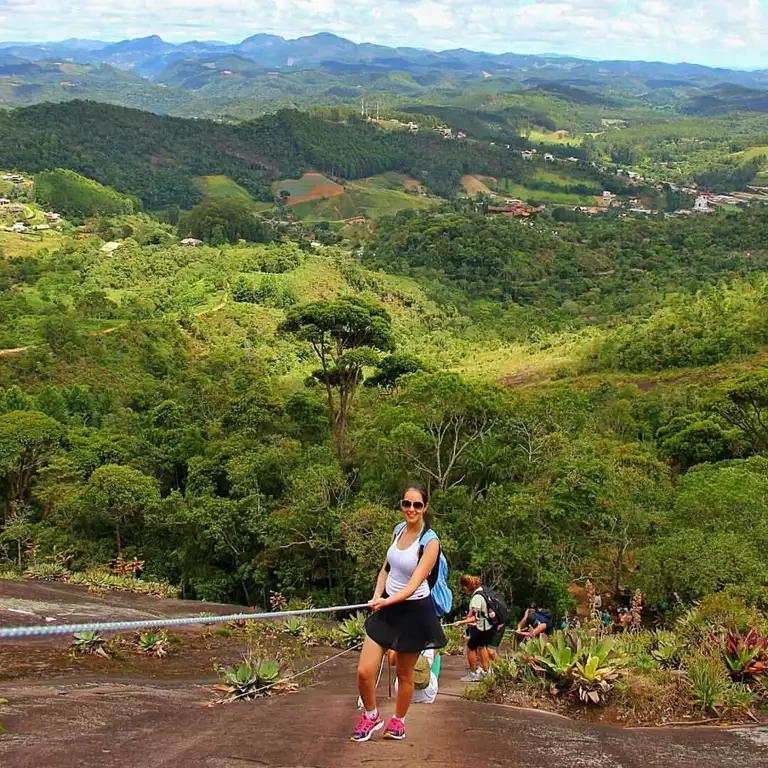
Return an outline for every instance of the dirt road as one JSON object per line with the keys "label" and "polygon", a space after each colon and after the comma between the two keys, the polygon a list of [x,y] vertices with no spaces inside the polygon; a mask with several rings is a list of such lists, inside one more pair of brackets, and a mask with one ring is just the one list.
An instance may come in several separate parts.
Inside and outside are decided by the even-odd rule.
{"label": "dirt road", "polygon": [[[344,657],[328,665],[313,685],[298,692],[253,702],[212,708],[204,706],[211,699],[210,680],[152,677],[81,679],[76,676],[19,678],[2,684],[0,696],[9,702],[0,706],[0,719],[7,731],[0,738],[0,764],[5,768],[244,768],[389,768],[423,765],[451,768],[537,765],[542,768],[764,768],[768,765],[768,728],[747,729],[624,730],[612,727],[587,725],[550,714],[468,702],[454,696],[441,695],[435,705],[415,705],[407,719],[408,740],[398,743],[376,739],[366,744],[354,744],[346,740],[355,723],[354,658]],[[445,694],[459,694],[462,659],[446,659],[441,680]],[[382,712],[390,715],[394,703],[386,700],[386,686],[382,684]],[[57,585],[37,587],[40,599],[58,592]],[[165,610],[177,610],[176,601],[156,601]],[[1,585],[0,594],[8,601],[7,584]],[[29,654],[40,652],[37,646],[29,644]],[[27,595],[28,584],[16,587]]]}

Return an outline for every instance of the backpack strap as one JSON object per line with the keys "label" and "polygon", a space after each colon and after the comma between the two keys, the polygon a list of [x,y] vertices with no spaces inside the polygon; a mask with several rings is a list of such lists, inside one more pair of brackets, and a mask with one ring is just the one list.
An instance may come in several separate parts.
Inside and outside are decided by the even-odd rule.
{"label": "backpack strap", "polygon": [[418,555],[418,559],[420,560],[424,552],[425,548],[431,541],[436,540],[438,541],[438,545],[440,546],[440,540],[438,535],[431,528],[427,528],[422,533],[419,540],[420,543]]}

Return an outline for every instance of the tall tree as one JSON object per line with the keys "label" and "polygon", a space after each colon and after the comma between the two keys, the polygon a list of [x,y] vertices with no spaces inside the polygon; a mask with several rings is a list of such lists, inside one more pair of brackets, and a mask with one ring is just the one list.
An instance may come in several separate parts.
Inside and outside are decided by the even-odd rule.
{"label": "tall tree", "polygon": [[55,451],[63,434],[63,430],[60,424],[45,414],[34,411],[13,411],[0,416],[0,479],[4,487],[3,523],[11,505],[23,499],[36,472],[45,464]]}
{"label": "tall tree", "polygon": [[381,352],[394,350],[394,344],[390,316],[384,307],[368,300],[354,297],[346,299],[317,301],[291,311],[281,326],[282,330],[310,343],[322,367],[313,373],[313,379],[322,383],[326,391],[329,419],[336,438],[337,457],[343,462],[346,457],[346,434],[349,415],[357,390],[364,377],[364,368],[377,365]]}
{"label": "tall tree", "polygon": [[105,465],[97,469],[91,476],[79,497],[78,502],[81,512],[87,515],[98,515],[107,513],[114,528],[115,541],[118,557],[122,554],[123,541],[122,528],[128,522],[149,510],[159,499],[157,484],[154,479],[133,468],[117,465]]}

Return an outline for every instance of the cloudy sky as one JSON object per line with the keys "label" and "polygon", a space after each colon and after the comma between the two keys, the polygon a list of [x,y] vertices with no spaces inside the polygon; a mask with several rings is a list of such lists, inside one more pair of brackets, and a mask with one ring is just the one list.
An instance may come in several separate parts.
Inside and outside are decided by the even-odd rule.
{"label": "cloudy sky", "polygon": [[615,58],[697,62],[738,67],[768,67],[768,0],[237,0],[235,0],[0,0],[0,40],[37,41],[75,37],[115,40],[155,34],[174,42],[195,39],[235,41],[257,32],[271,32],[291,38],[326,30],[359,42],[366,41],[389,45],[407,45],[440,49],[458,47],[495,52],[565,53],[594,58]]}

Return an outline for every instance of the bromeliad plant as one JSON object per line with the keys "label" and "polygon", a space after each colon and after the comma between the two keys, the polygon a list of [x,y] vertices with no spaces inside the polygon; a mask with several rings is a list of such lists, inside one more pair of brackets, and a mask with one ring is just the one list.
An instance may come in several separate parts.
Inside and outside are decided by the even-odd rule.
{"label": "bromeliad plant", "polygon": [[107,642],[97,632],[81,632],[73,635],[72,648],[81,654],[86,655],[96,655],[106,659],[110,658],[107,648]]}
{"label": "bromeliad plant", "polygon": [[557,633],[552,641],[541,644],[529,658],[529,662],[534,670],[543,674],[553,681],[557,687],[568,688],[573,682],[572,674],[579,657],[580,643],[578,638],[568,637],[562,633]]}
{"label": "bromeliad plant", "polygon": [[624,657],[616,651],[611,640],[589,637],[583,640],[576,632],[557,632],[550,641],[528,642],[521,653],[532,670],[553,682],[553,692],[574,691],[582,702],[590,704],[604,704],[621,673],[620,669],[625,663]]}
{"label": "bromeliad plant", "polygon": [[365,618],[363,614],[359,613],[352,617],[341,622],[336,629],[337,641],[339,645],[347,648],[351,648],[362,643],[366,636],[365,629]]}
{"label": "bromeliad plant", "polygon": [[262,696],[270,695],[282,682],[282,672],[280,664],[272,659],[246,657],[235,667],[215,668],[223,681],[214,688],[226,694],[222,701],[226,702],[252,699]]}
{"label": "bromeliad plant", "polygon": [[723,635],[712,635],[712,641],[720,649],[731,679],[738,683],[749,683],[759,676],[768,672],[768,637],[763,637],[757,629],[753,629],[744,635],[734,629]]}
{"label": "bromeliad plant", "polygon": [[669,669],[679,669],[682,664],[682,658],[684,646],[675,633],[667,631],[659,631],[655,633],[655,648],[650,652],[654,659],[663,667]]}
{"label": "bromeliad plant", "polygon": [[168,655],[170,640],[167,630],[162,630],[139,633],[138,644],[140,649],[144,654],[152,656],[156,658],[163,658]]}
{"label": "bromeliad plant", "polygon": [[605,703],[620,675],[619,667],[623,664],[623,659],[615,653],[608,641],[590,644],[581,655],[582,660],[586,655],[586,660],[577,661],[572,671],[572,677],[579,699],[585,703],[597,705],[601,705]]}

